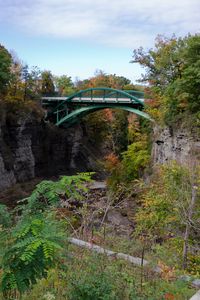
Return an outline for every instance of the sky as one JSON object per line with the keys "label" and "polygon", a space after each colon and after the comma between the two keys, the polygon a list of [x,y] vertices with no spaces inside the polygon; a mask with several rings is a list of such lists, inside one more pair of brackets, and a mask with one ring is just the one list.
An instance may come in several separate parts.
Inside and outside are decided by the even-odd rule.
{"label": "sky", "polygon": [[188,34],[200,33],[200,0],[33,0],[0,0],[0,42],[9,50],[14,50],[21,59],[30,66],[37,66],[43,70],[51,70],[54,75],[60,75],[65,74],[73,78],[85,79],[93,76],[95,70],[100,69],[109,74],[114,74],[124,76],[130,79],[134,82],[139,79],[143,71],[139,65],[130,63],[133,50],[141,46],[147,49],[153,47],[155,39],[158,34],[170,37],[174,34],[178,36],[184,36]]}

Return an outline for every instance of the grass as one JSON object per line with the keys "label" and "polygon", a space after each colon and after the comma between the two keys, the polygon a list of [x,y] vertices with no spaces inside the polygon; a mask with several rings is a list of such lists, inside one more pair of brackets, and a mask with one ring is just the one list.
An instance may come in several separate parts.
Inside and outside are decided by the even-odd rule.
{"label": "grass", "polygon": [[90,251],[81,249],[74,246],[70,246],[70,252],[74,255],[66,261],[62,268],[53,269],[48,273],[48,277],[39,281],[33,288],[33,290],[22,297],[23,300],[43,299],[52,300],[54,299],[59,300],[101,300],[160,300],[170,299],[173,300],[188,300],[196,291],[186,283],[177,279],[161,278],[156,274],[152,272],[150,268],[141,269],[121,260],[110,259],[103,255],[91,254]]}

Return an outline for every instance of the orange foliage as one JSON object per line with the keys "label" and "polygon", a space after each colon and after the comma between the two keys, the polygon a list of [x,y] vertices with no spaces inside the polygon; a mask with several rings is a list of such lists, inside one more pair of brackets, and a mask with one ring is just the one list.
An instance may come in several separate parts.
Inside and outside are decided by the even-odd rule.
{"label": "orange foliage", "polygon": [[139,127],[139,124],[138,116],[134,114],[129,114],[128,117],[129,126],[131,122],[132,123],[136,124],[137,123],[138,124],[137,127]]}
{"label": "orange foliage", "polygon": [[151,107],[154,108],[158,108],[160,104],[158,100],[154,98],[155,99],[145,99],[145,104],[146,104]]}
{"label": "orange foliage", "polygon": [[[174,267],[170,267],[163,263],[164,262],[159,261],[158,264],[158,265],[161,270],[161,277],[166,280],[169,281],[174,280],[176,278],[175,273],[175,269]],[[170,298],[165,298],[168,299],[172,299]]]}
{"label": "orange foliage", "polygon": [[119,158],[113,153],[108,154],[105,158],[105,168],[109,171],[110,171],[114,168],[120,163]]}
{"label": "orange foliage", "polygon": [[105,109],[103,112],[107,121],[112,121],[114,117],[113,118],[113,113],[111,109]]}
{"label": "orange foliage", "polygon": [[162,101],[161,97],[150,88],[146,88],[145,91],[145,93],[147,97],[145,97],[145,104],[146,104],[151,108],[159,108],[160,105]]}
{"label": "orange foliage", "polygon": [[175,296],[174,295],[170,293],[167,293],[164,295],[164,299],[167,300],[175,300]]}

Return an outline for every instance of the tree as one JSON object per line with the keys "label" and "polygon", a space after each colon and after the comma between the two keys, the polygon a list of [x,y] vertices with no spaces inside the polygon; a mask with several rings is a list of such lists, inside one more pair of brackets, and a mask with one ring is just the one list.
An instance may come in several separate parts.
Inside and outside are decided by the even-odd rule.
{"label": "tree", "polygon": [[25,64],[19,60],[15,53],[11,55],[13,56],[12,57],[11,78],[8,91],[8,95],[11,99],[15,98],[16,99],[26,101],[24,100],[36,99],[40,96],[41,88],[41,73],[40,69],[36,66],[31,67],[31,68],[26,64]]}
{"label": "tree", "polygon": [[29,73],[28,66],[27,64],[23,66],[22,71],[22,78],[24,85],[24,93],[23,100],[25,101],[27,97],[27,95],[28,81],[30,77]]}
{"label": "tree", "polygon": [[32,99],[38,98],[40,96],[41,92],[41,70],[36,66],[32,66],[29,72],[29,78],[28,85],[30,97]]}
{"label": "tree", "polygon": [[181,77],[182,67],[183,62],[180,56],[180,48],[184,45],[184,41],[182,39],[178,39],[174,36],[169,39],[165,37],[159,35],[157,36],[154,49],[149,49],[146,53],[142,47],[133,51],[133,59],[130,63],[138,63],[146,69],[146,73],[142,77],[141,82],[148,82],[152,86],[158,87],[160,91],[164,91],[168,84],[172,82],[176,79]]}
{"label": "tree", "polygon": [[12,59],[10,54],[4,46],[0,44],[0,94],[4,94],[6,91],[8,87],[11,77],[11,71]]}
{"label": "tree", "polygon": [[106,74],[104,71],[100,70],[96,70],[94,76],[88,79],[82,80],[84,81],[77,80],[76,85],[77,88],[80,89],[92,88],[99,87],[105,87],[118,89],[122,89],[126,86],[130,84],[132,82],[127,78],[122,76],[118,76],[115,74]]}
{"label": "tree", "polygon": [[41,90],[41,94],[45,96],[51,96],[55,93],[55,89],[53,81],[53,76],[50,71],[43,71],[41,75],[42,86]]}
{"label": "tree", "polygon": [[[119,153],[111,153],[105,157],[105,168],[110,174],[108,181],[110,188],[115,191],[116,195],[121,193],[122,186],[128,187],[131,182],[131,189],[135,185],[134,180],[139,178],[143,175],[146,168],[148,167],[150,159],[150,154],[147,135],[144,130],[143,125],[140,125],[138,119],[134,119],[129,123],[128,130],[128,135],[130,144],[127,146],[127,142],[122,144],[120,141],[127,139],[127,135],[122,135],[118,141],[117,148],[122,151],[122,146],[127,148],[126,151],[120,153],[121,160],[119,160]],[[119,138],[123,131],[117,135]],[[118,128],[119,133],[121,128]],[[116,121],[111,121],[114,123]],[[114,148],[115,152],[117,150]]]}
{"label": "tree", "polygon": [[120,110],[114,110],[113,112],[112,110],[113,119],[112,117],[112,122],[110,125],[110,130],[113,152],[114,150],[115,154],[120,155],[123,150],[124,152],[127,148],[128,140],[128,114],[126,111]]}
{"label": "tree", "polygon": [[198,34],[193,36],[189,35],[183,38],[176,38],[174,35],[171,39],[160,36],[157,37],[154,50],[153,48],[145,52],[142,47],[134,51],[132,63],[138,63],[146,69],[146,74],[142,76],[141,81],[148,82],[151,88],[150,93],[153,98],[157,100],[160,109],[163,113],[165,121],[169,121],[174,119],[176,115],[180,114],[186,111],[193,113],[197,112],[200,108],[200,97],[199,93],[200,81],[200,75],[199,71],[200,61],[200,35]]}
{"label": "tree", "polygon": [[8,92],[9,96],[14,97],[23,97],[23,93],[22,88],[23,88],[22,83],[22,72],[23,64],[20,60],[17,55],[13,50],[11,53],[12,58],[11,73],[11,78]]}
{"label": "tree", "polygon": [[[123,151],[127,150],[128,137],[127,139],[128,127],[127,112],[119,110],[113,110],[107,109],[95,113],[90,115],[86,118],[87,122],[87,127],[94,142],[94,143],[98,140],[98,142],[105,140],[105,135],[107,138],[107,144],[113,152],[118,155]],[[99,87],[105,87],[117,89],[122,89],[129,84],[130,84],[130,80],[122,76],[118,76],[115,74],[107,74],[101,70],[96,70],[94,76],[88,79],[81,81],[76,82],[76,87],[79,89],[83,89]],[[92,95],[96,95],[102,94],[102,91],[94,91]],[[97,130],[98,132],[98,138],[97,136]]]}
{"label": "tree", "polygon": [[131,80],[130,80],[123,76],[118,76],[115,74],[112,74],[108,75],[109,82],[112,88],[119,89],[126,89],[126,85],[127,86],[131,84]]}
{"label": "tree", "polygon": [[178,251],[181,251],[180,246],[181,243],[183,256],[182,263],[183,268],[187,268],[188,256],[189,252],[191,252],[192,246],[199,247],[199,221],[200,214],[198,209],[200,198],[199,184],[200,176],[199,167],[193,165],[186,167],[187,166],[182,166],[175,162],[174,162],[167,165],[160,167],[155,174],[150,184],[143,193],[142,200],[142,205],[138,210],[135,219],[137,223],[136,232],[147,237],[151,240],[159,239],[164,241],[168,237],[173,236],[175,241],[179,239],[179,247]]}
{"label": "tree", "polygon": [[123,176],[126,181],[130,181],[134,179],[139,178],[142,174],[144,170],[147,166],[149,162],[150,158],[150,156],[147,149],[147,143],[145,135],[140,141],[133,142],[130,146],[129,144],[127,151],[123,152],[122,155],[122,170]]}
{"label": "tree", "polygon": [[185,40],[185,44],[186,44],[182,55],[183,57],[184,65],[183,67],[181,80],[179,80],[179,87],[176,94],[179,98],[179,101],[187,101],[188,107],[190,111],[195,112],[199,110],[200,108],[200,96],[199,92],[200,86],[200,71],[199,73],[200,65],[200,35],[193,35],[195,36],[190,36]]}
{"label": "tree", "polygon": [[75,92],[74,84],[73,83],[70,76],[64,75],[60,76],[58,76],[54,78],[57,90],[58,90],[59,95],[64,96],[66,96],[71,94]]}

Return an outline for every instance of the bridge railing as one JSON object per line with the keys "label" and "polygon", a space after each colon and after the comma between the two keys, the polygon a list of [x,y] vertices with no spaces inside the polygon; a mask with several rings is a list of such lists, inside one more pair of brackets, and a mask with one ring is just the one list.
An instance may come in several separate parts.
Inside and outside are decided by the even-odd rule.
{"label": "bridge railing", "polygon": [[87,99],[88,102],[95,102],[95,100],[99,100],[98,101],[102,100],[102,102],[107,100],[112,99],[116,102],[121,99],[128,99],[133,103],[143,104],[142,103],[144,97],[144,93],[139,91],[131,90],[120,90],[109,88],[88,88],[90,89],[82,90],[80,91],[71,95],[64,97],[42,97],[43,104],[47,105],[46,104],[54,102],[60,103],[62,106],[62,102],[71,102],[80,100],[80,103],[83,99],[83,101]]}

